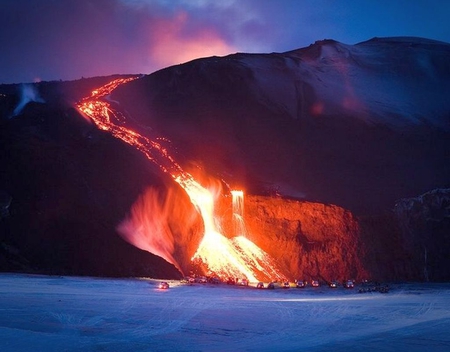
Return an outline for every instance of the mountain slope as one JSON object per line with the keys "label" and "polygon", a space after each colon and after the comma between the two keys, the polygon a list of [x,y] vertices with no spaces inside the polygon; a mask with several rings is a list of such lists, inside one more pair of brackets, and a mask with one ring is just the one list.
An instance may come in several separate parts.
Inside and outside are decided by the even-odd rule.
{"label": "mountain slope", "polygon": [[188,160],[200,160],[208,171],[223,176],[229,183],[241,185],[253,193],[266,194],[279,193],[285,196],[336,204],[362,214],[381,212],[391,207],[398,198],[416,195],[437,187],[448,187],[450,180],[449,146],[450,120],[450,45],[418,38],[387,38],[372,40],[352,46],[329,40],[317,42],[309,47],[285,53],[263,54],[236,54],[221,58],[212,57],[165,69],[119,88],[113,95],[139,124],[170,138]]}
{"label": "mountain slope", "polygon": [[[329,40],[317,42],[309,47],[284,53],[262,54],[239,54],[201,59],[159,71],[121,86],[106,98],[127,118],[126,124],[144,135],[168,138],[171,156],[188,171],[201,169],[203,174],[221,179],[226,187],[245,188],[246,194],[255,195],[247,213],[258,215],[261,209],[272,215],[263,220],[249,219],[255,240],[270,254],[279,256],[292,275],[319,275],[328,281],[337,267],[340,276],[371,274],[379,278],[402,279],[421,279],[423,245],[416,230],[403,238],[399,223],[391,213],[397,199],[414,197],[436,188],[450,188],[450,100],[450,45],[418,38],[382,38],[351,46]],[[74,107],[74,102],[90,95],[90,91],[108,82],[111,76],[68,82],[43,82],[32,86],[40,93],[21,106],[20,86],[0,86],[0,199],[1,269],[96,275],[136,275],[178,277],[180,272],[160,258],[131,246],[119,237],[117,228],[129,214],[134,202],[149,189],[162,198],[173,191],[176,197],[164,207],[180,204],[183,211],[168,217],[168,224],[175,233],[174,254],[185,269],[203,233],[199,215],[186,226],[181,220],[185,213],[196,213],[183,191],[137,150],[117,140],[84,119]],[[438,250],[440,241],[447,241],[441,229],[433,235],[433,227],[426,222],[429,253],[437,253],[430,279],[447,277],[447,270],[438,275],[446,253]],[[301,203],[297,199],[336,205]],[[318,218],[322,226],[310,228]],[[378,251],[392,245],[399,246],[382,252]],[[417,251],[401,248],[406,243]],[[327,228],[339,236],[329,235]]]}

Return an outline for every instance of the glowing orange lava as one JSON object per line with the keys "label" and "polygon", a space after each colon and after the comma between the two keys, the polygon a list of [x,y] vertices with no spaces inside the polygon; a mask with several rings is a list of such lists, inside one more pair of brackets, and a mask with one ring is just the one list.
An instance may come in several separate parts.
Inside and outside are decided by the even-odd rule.
{"label": "glowing orange lava", "polygon": [[[90,97],[85,98],[76,105],[79,111],[94,122],[99,129],[107,131],[117,138],[141,151],[148,159],[157,165],[164,173],[168,173],[187,193],[192,203],[201,215],[204,223],[204,236],[192,260],[201,263],[209,272],[222,278],[246,278],[251,281],[278,279],[283,277],[272,258],[245,237],[246,231],[243,221],[243,191],[233,192],[233,199],[236,198],[235,221],[239,221],[239,225],[235,226],[235,237],[230,240],[217,229],[214,217],[214,200],[212,192],[202,186],[174,160],[162,145],[124,126],[126,117],[117,110],[112,108],[110,103],[105,99],[118,86],[139,78],[133,77],[116,79],[93,91]],[[179,268],[180,267],[170,252],[171,247],[157,248],[151,243],[142,243],[138,240],[128,239],[133,245],[159,255]],[[164,229],[165,232],[171,229]]]}
{"label": "glowing orange lava", "polygon": [[233,221],[234,231],[234,236],[247,236],[247,231],[244,220],[244,194],[242,190],[231,190],[232,198]]}

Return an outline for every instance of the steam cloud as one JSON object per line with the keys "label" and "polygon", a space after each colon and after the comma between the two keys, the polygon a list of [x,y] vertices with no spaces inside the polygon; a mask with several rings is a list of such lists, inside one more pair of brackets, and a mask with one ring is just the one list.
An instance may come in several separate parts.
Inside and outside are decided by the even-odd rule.
{"label": "steam cloud", "polygon": [[126,241],[140,249],[147,251],[161,257],[173,265],[182,272],[179,264],[173,256],[174,248],[174,238],[171,230],[168,224],[168,217],[172,207],[170,194],[166,200],[161,203],[159,191],[152,189],[148,189],[138,200],[132,207],[130,216],[119,225],[117,229],[119,233]]}
{"label": "steam cloud", "polygon": [[45,103],[45,102],[40,96],[38,91],[34,85],[28,84],[22,84],[21,87],[21,96],[20,100],[18,104],[14,110],[12,116],[10,117],[14,117],[20,114],[26,105],[31,102]]}

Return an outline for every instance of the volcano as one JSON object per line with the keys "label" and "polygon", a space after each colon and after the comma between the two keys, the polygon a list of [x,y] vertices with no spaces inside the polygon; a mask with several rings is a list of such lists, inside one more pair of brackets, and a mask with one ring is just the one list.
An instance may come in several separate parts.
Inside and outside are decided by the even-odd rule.
{"label": "volcano", "polygon": [[[331,40],[319,41],[308,47],[283,53],[261,54],[238,54],[200,59],[143,76],[100,77],[69,82],[42,82],[31,85],[40,95],[24,104],[18,85],[0,85],[1,141],[0,193],[2,246],[1,270],[9,270],[116,276],[132,275],[178,277],[189,267],[190,260],[201,242],[204,223],[187,195],[161,167],[151,161],[139,150],[99,128],[81,113],[76,104],[100,87],[117,78],[132,78],[102,98],[120,112],[119,123],[166,148],[182,169],[202,181],[208,178],[219,180],[224,191],[216,207],[223,228],[232,233],[230,190],[240,188],[250,195],[244,205],[249,239],[278,263],[282,271],[292,278],[317,277],[327,281],[336,278],[422,279],[433,280],[448,279],[448,226],[449,201],[447,192],[429,191],[450,188],[450,100],[450,44],[419,38],[376,38],[356,45],[347,45]],[[123,240],[118,231],[136,203],[150,189],[157,203],[165,203],[165,227],[171,239],[170,252],[179,265],[173,266],[157,253],[152,254]],[[411,220],[425,205],[433,204],[438,219],[434,226]],[[415,212],[403,210],[410,199],[425,193],[440,200],[429,203],[415,202]],[[424,227],[427,235],[422,237],[418,234]]]}

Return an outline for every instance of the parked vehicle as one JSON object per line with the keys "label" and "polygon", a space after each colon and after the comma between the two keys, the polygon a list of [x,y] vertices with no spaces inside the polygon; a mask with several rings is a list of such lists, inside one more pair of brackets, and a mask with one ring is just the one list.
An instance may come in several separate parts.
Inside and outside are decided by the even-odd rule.
{"label": "parked vehicle", "polygon": [[354,288],[354,284],[353,280],[348,280],[344,282],[344,287],[347,288]]}
{"label": "parked vehicle", "polygon": [[236,283],[235,279],[230,277],[230,279],[229,277],[226,283],[229,285],[235,285]]}
{"label": "parked vehicle", "polygon": [[208,282],[206,277],[202,276],[201,276],[197,278],[197,282],[200,283],[206,283]]}
{"label": "parked vehicle", "polygon": [[210,279],[210,282],[213,284],[220,284],[221,282],[220,278],[216,277],[214,277]]}
{"label": "parked vehicle", "polygon": [[247,286],[249,285],[249,281],[248,280],[244,278],[245,279],[242,279],[239,281],[239,285],[242,286]]}
{"label": "parked vehicle", "polygon": [[338,282],[336,281],[332,281],[329,283],[329,287],[332,288],[337,288],[338,286]]}
{"label": "parked vehicle", "polygon": [[257,283],[256,288],[261,289],[265,288],[264,287],[264,286],[263,282],[258,282],[258,285]]}
{"label": "parked vehicle", "polygon": [[270,282],[267,287],[267,289],[274,289],[275,287],[274,283],[272,282]]}
{"label": "parked vehicle", "polygon": [[283,282],[282,287],[285,288],[290,288],[290,283],[288,281],[284,281],[286,282]]}
{"label": "parked vehicle", "polygon": [[319,287],[320,285],[318,280],[312,280],[311,285],[314,287]]}
{"label": "parked vehicle", "polygon": [[306,282],[301,280],[300,280],[296,282],[296,287],[299,288],[305,288],[306,286]]}
{"label": "parked vehicle", "polygon": [[158,285],[159,289],[167,289],[169,288],[169,284],[166,282],[160,282],[159,287]]}

